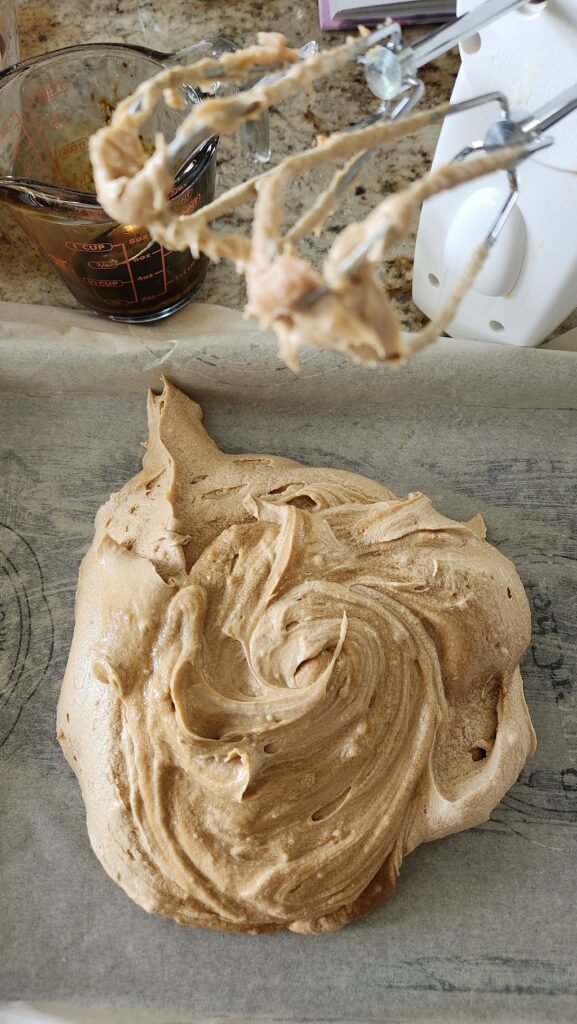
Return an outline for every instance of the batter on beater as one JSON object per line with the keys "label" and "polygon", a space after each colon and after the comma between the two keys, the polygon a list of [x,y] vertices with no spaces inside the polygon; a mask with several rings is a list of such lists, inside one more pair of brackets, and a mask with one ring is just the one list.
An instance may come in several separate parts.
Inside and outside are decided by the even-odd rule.
{"label": "batter on beater", "polygon": [[74,636],[58,708],[58,737],[83,790],[90,841],[104,868],[139,905],[185,924],[235,931],[323,932],[339,928],[393,891],[403,857],[420,844],[483,822],[516,779],[535,744],[518,665],[530,638],[530,615],[523,587],[512,564],[486,541],[481,517],[463,524],[444,517],[420,492],[399,498],[382,485],[347,471],[313,468],[276,456],[223,454],[202,428],[200,407],[168,383],[162,394],[149,396],[149,438],[142,469],[97,513],[95,537],[80,569]]}
{"label": "batter on beater", "polygon": [[[212,259],[231,258],[246,278],[248,297],[247,312],[278,335],[281,356],[292,369],[298,370],[298,350],[308,344],[342,352],[365,364],[402,360],[437,338],[453,319],[460,301],[489,253],[485,245],[476,250],[447,304],[423,330],[411,338],[404,338],[397,317],[374,268],[386,251],[409,230],[422,202],[435,194],[494,171],[512,167],[519,158],[520,146],[511,146],[442,167],[386,199],[361,223],[348,226],[335,240],[320,271],[296,252],[297,240],[309,231],[320,232],[336,201],[337,190],[352,157],[437,121],[449,110],[449,104],[396,121],[386,121],[319,139],[316,147],[288,157],[276,167],[236,187],[190,216],[175,216],[168,208],[168,197],[173,181],[166,141],[158,136],[155,153],[148,159],[139,137],[139,129],[158,101],[179,107],[178,87],[184,83],[208,90],[217,76],[224,81],[239,81],[257,68],[289,68],[283,75],[230,98],[212,97],[197,105],[179,130],[179,134],[204,133],[204,137],[231,132],[272,105],[328,75],[358,54],[364,36],[302,60],[279,33],[260,33],[258,45],[183,68],[169,68],[142,85],[116,109],[111,122],[89,141],[98,198],[109,214],[121,222],[143,224],[157,241],[170,249],[190,248],[194,257],[203,252]],[[342,162],[331,183],[310,210],[283,236],[283,192],[295,177],[315,170],[334,160]],[[214,232],[210,225],[215,219],[255,199],[252,237]],[[352,273],[342,273],[341,264],[385,222],[388,230],[376,241]],[[311,296],[321,288],[323,295],[311,303]]]}

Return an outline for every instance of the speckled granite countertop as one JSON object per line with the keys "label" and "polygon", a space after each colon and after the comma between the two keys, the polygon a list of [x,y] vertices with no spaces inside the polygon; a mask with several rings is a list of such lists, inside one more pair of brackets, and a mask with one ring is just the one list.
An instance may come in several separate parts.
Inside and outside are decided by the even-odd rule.
{"label": "speckled granite countertop", "polygon": [[[281,30],[296,45],[320,36],[316,0],[168,0],[64,0],[39,2],[35,0],[17,0],[22,59],[67,45],[104,40],[144,44],[160,50],[171,50],[205,36],[222,35],[241,43],[253,40],[256,30]],[[376,103],[353,68],[326,89],[318,90],[313,103],[308,97],[297,98],[272,114],[271,136],[276,154],[283,155],[313,139],[315,134],[360,120]],[[77,308],[77,303],[54,272],[32,249],[4,207],[0,209],[0,299]],[[404,140],[383,160],[373,159],[356,188],[349,194],[328,224],[328,240],[347,222],[364,214],[383,194],[420,175],[428,168],[434,149],[438,129],[429,129],[415,138]],[[411,301],[411,262],[412,242],[409,238],[385,270],[389,288],[408,328],[417,328],[424,320]],[[231,264],[212,266],[197,299],[240,309],[244,303],[244,286]],[[452,53],[423,70],[430,105],[449,98],[458,66],[458,57]],[[246,164],[236,153],[234,141],[224,140],[220,148],[218,189],[226,188],[247,174]],[[311,193],[307,182],[299,182],[289,195],[289,214],[308,204]],[[339,36],[326,34],[322,42],[334,43]],[[235,223],[248,219],[243,210]]]}

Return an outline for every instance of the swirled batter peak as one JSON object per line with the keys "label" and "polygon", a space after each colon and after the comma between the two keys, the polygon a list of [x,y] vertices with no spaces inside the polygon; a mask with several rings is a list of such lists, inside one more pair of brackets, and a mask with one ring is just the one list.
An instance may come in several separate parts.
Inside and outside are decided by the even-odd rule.
{"label": "swirled batter peak", "polygon": [[524,590],[512,564],[485,541],[481,517],[464,524],[443,517],[420,492],[399,499],[383,486],[347,471],[308,468],[284,458],[223,454],[203,430],[199,407],[168,383],[162,395],[149,398],[150,436],[142,470],[97,513],[95,539],[81,566],[74,638],[59,705],[59,739],[82,785],[91,844],[107,872],[142,906],[188,924],[231,930],[316,932],[338,928],[393,891],[402,858],[419,844],[483,822],[514,781],[535,744],[517,665],[529,641],[530,619]]}

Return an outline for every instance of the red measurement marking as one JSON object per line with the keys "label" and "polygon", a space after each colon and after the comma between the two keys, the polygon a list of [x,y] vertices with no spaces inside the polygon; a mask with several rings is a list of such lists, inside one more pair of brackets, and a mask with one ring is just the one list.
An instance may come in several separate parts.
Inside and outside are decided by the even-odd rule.
{"label": "red measurement marking", "polygon": [[104,279],[82,278],[82,281],[86,284],[92,287],[113,288],[121,287],[126,283],[119,280],[111,279]]}
{"label": "red measurement marking", "polygon": [[77,252],[109,252],[114,248],[113,244],[108,242],[94,243],[66,242],[66,246],[69,250]]}
{"label": "red measurement marking", "polygon": [[138,295],[135,284],[131,266],[128,258],[126,246],[124,243],[121,247],[124,255],[124,260],[126,264],[129,275],[130,281],[132,287],[134,299],[135,302],[138,302]]}
{"label": "red measurement marking", "polygon": [[92,269],[100,269],[104,270],[111,269],[115,269],[119,264],[116,259],[112,259],[107,261],[88,261],[88,266]]}
{"label": "red measurement marking", "polygon": [[194,260],[184,268],[184,270],[177,274],[172,277],[172,281],[178,281],[187,276],[198,261]]}
{"label": "red measurement marking", "polygon": [[33,97],[33,101],[46,102],[55,96],[66,92],[69,84],[67,78],[60,78],[62,79],[57,79],[50,83],[44,88],[39,90]]}
{"label": "red measurement marking", "polygon": [[161,257],[162,265],[162,270],[164,289],[164,293],[166,293],[168,289],[167,280],[166,266],[165,259],[165,250],[161,245],[159,248]]}
{"label": "red measurement marking", "polygon": [[57,151],[57,157],[60,159],[65,159],[69,156],[78,152],[82,152],[88,148],[88,140],[85,136],[84,137],[74,140]]}
{"label": "red measurement marking", "polygon": [[0,142],[4,141],[6,134],[15,127],[17,128],[21,123],[20,118],[14,110],[0,125]]}
{"label": "red measurement marking", "polygon": [[12,121],[14,125],[20,131],[20,136],[15,142],[12,148],[12,158],[14,161],[23,143],[31,148],[35,161],[35,165],[33,170],[27,162],[23,160],[23,168],[27,174],[31,172],[31,176],[38,177],[38,172],[45,167],[45,162],[43,154],[37,148],[35,144],[25,128],[23,123],[18,113],[14,110],[4,124],[8,124]]}
{"label": "red measurement marking", "polygon": [[136,279],[138,282],[142,282],[147,281],[152,279],[156,276],[162,273],[162,269],[158,271],[155,271],[148,274],[137,275]]}
{"label": "red measurement marking", "polygon": [[45,128],[55,129],[59,129],[64,125],[65,121],[64,115],[59,112],[55,112],[54,114],[45,117],[44,122]]}
{"label": "red measurement marking", "polygon": [[179,212],[180,216],[189,214],[198,208],[201,202],[201,198],[200,194],[196,194]]}

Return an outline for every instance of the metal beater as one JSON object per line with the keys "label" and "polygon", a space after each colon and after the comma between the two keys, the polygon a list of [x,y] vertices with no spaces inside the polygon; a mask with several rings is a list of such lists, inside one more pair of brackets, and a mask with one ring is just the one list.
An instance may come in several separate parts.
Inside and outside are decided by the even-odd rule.
{"label": "metal beater", "polygon": [[[247,239],[227,235],[219,247],[209,245],[211,233],[205,229],[211,221],[257,195],[259,183],[286,168],[285,183],[331,158],[354,155],[335,175],[327,193],[278,242],[279,249],[321,225],[379,144],[389,140],[394,123],[409,119],[397,136],[417,127],[489,104],[497,104],[499,116],[483,139],[466,145],[453,159],[460,164],[472,155],[474,167],[459,177],[463,181],[500,168],[507,171],[509,190],[488,230],[471,268],[478,271],[503,229],[519,197],[518,164],[551,144],[545,132],[577,107],[577,83],[529,117],[515,117],[504,94],[492,91],[418,115],[411,112],[425,90],[418,71],[423,65],[479,31],[499,17],[527,4],[527,0],[486,0],[471,11],[413,45],[404,44],[399,26],[392,22],[330,51],[315,54],[313,45],[276,63],[273,53],[266,66],[259,67],[257,52],[250,71],[262,74],[256,85],[212,106],[217,119],[202,116],[202,107],[182,123],[173,140],[166,144],[161,139],[156,156],[156,182],[147,181],[145,191],[152,203],[144,219],[153,236],[165,244],[184,247],[191,236],[180,230],[186,224],[202,228],[190,245],[216,257],[231,256],[242,267],[250,247]],[[243,183],[189,218],[171,219],[152,196],[161,196],[168,170],[217,132],[228,132],[242,124],[260,122],[263,111],[319,78],[327,77],[352,58],[363,65],[367,84],[379,101],[378,109],[366,119],[302,154],[303,162],[291,157],[262,176]],[[231,56],[160,74],[121,105],[119,122],[97,136],[93,152],[104,154],[109,134],[120,128],[124,139],[136,140],[138,128],[162,97],[168,103],[178,104],[177,90],[184,86],[210,88],[210,82],[238,82],[241,65]],[[371,229],[359,243],[352,246],[332,268],[330,280],[354,278],[365,263],[376,262],[399,235],[399,228],[388,221],[386,200],[369,216]],[[146,163],[132,180],[103,165],[104,174],[95,161],[95,180],[104,184],[101,201],[125,198],[136,181],[145,182]],[[332,292],[332,287],[328,278],[294,296],[293,311],[305,312]],[[464,292],[461,283],[432,325],[438,334],[446,328],[448,312]],[[434,189],[422,189],[421,200],[454,186],[436,181]],[[123,163],[111,148],[113,163],[122,171]],[[434,338],[425,330],[421,336],[427,343]],[[265,146],[260,156],[263,162],[269,157]],[[108,210],[120,217],[122,206]],[[479,155],[498,159],[480,161]],[[136,202],[131,211],[139,212]]]}

